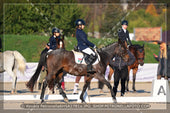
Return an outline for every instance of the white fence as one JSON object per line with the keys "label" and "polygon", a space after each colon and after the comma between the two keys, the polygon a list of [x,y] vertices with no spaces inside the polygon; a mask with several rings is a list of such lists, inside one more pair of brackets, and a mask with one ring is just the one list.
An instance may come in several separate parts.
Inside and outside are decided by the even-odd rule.
{"label": "white fence", "polygon": [[[138,73],[137,71],[136,81],[139,82],[151,82],[156,78],[157,72],[157,68],[158,64],[156,63],[150,64],[152,63],[145,63],[144,66],[139,66]],[[34,73],[37,67],[37,64],[39,63],[27,63],[26,70],[24,76],[19,72],[17,72],[18,77],[17,81],[20,82],[24,82],[29,80]],[[0,74],[0,81],[9,82],[13,81],[12,80],[10,76],[5,72]],[[65,75],[65,82],[75,82],[75,76],[73,76],[69,74],[68,73],[66,77]],[[109,68],[108,66],[105,74],[106,79],[107,78],[109,70]],[[130,73],[130,80],[132,80],[132,70]],[[84,82],[83,76],[80,81],[80,82]],[[92,82],[94,81],[98,81],[97,79],[93,79]],[[113,76],[112,79],[113,81]]]}

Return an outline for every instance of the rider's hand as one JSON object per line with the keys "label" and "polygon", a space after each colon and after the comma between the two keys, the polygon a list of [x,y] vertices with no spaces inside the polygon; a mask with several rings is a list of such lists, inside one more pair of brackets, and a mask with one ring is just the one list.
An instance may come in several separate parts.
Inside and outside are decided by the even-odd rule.
{"label": "rider's hand", "polygon": [[92,48],[96,49],[96,45]]}
{"label": "rider's hand", "polygon": [[95,46],[93,47],[95,52],[97,52],[97,47]]}

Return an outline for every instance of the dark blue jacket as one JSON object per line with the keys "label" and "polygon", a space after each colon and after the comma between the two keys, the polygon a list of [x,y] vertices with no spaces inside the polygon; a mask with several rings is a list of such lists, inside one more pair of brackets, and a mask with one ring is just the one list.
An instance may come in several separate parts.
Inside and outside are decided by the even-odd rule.
{"label": "dark blue jacket", "polygon": [[51,36],[49,40],[50,44],[50,49],[54,50],[58,47],[56,45],[57,43],[56,38],[61,38],[59,37],[61,36],[57,37],[52,36],[52,38]]}
{"label": "dark blue jacket", "polygon": [[131,41],[129,37],[129,33],[127,29],[126,32],[126,34],[123,30],[122,28],[120,31],[118,31],[119,40],[120,38],[122,41],[126,41],[128,45],[128,41],[130,46],[131,45],[132,45]]}
{"label": "dark blue jacket", "polygon": [[88,41],[86,33],[82,30],[81,29],[77,29],[76,32],[76,38],[78,42],[78,47],[80,51],[81,51],[89,47],[94,47],[95,45],[89,41]]}

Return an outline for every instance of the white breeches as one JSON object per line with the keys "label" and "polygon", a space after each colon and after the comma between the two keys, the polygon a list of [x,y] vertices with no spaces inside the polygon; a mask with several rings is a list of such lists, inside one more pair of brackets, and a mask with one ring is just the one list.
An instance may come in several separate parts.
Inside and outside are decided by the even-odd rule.
{"label": "white breeches", "polygon": [[89,48],[87,48],[81,51],[83,52],[90,55],[92,54],[95,55],[95,53]]}

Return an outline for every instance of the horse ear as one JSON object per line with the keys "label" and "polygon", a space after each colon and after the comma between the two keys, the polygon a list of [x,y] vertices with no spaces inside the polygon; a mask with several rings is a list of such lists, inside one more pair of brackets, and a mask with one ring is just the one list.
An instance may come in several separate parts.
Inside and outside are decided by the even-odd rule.
{"label": "horse ear", "polygon": [[122,44],[122,43],[121,39],[118,39],[118,44]]}

